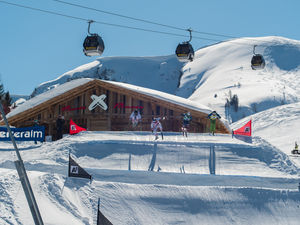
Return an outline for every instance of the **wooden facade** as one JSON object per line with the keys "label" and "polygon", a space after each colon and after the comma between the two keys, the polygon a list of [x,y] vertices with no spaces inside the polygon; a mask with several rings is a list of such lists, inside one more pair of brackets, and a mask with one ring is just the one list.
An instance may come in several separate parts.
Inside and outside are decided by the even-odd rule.
{"label": "wooden facade", "polygon": [[[56,120],[59,115],[63,115],[65,119],[64,133],[69,133],[69,121],[71,119],[78,125],[92,131],[123,131],[132,130],[129,120],[129,116],[135,108],[138,108],[142,116],[142,121],[137,130],[145,131],[149,131],[152,117],[164,116],[168,119],[162,121],[164,131],[170,131],[179,132],[182,125],[182,118],[181,114],[190,111],[193,118],[190,127],[190,132],[208,132],[209,126],[209,121],[207,118],[207,114],[197,110],[185,107],[171,101],[164,100],[120,86],[116,85],[112,82],[108,82],[96,79],[81,85],[63,93],[31,108],[12,116],[7,117],[10,125],[17,127],[25,127],[34,125],[34,120],[38,120],[40,125],[46,126],[46,135],[51,135],[55,141],[56,133]],[[90,111],[89,108],[93,101],[91,95],[98,96],[106,95],[104,101],[108,107],[106,111],[98,106]],[[229,133],[225,126],[219,120],[217,123],[217,132],[222,133]]]}

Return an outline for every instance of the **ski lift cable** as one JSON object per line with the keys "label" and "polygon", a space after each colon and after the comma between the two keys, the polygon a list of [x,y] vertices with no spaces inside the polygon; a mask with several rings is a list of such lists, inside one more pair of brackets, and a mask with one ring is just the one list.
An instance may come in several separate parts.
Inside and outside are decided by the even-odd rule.
{"label": "ski lift cable", "polygon": [[59,13],[52,11],[42,9],[29,6],[13,3],[1,0],[0,1],[0,3],[2,3],[10,5],[28,9],[41,12],[49,14],[61,16],[65,17],[79,20],[83,21],[87,21],[88,22],[89,20],[82,18],[68,15],[60,13]]}
{"label": "ski lift cable", "polygon": [[[106,14],[120,17],[137,21],[160,26],[178,30],[183,31],[189,31],[190,29],[191,28],[188,29],[177,27],[176,26],[159,23],[148,20],[138,18],[120,14],[112,12],[102,10],[89,7],[81,5],[68,2],[60,0],[51,0],[53,1],[68,5],[74,6],[76,7],[94,11]],[[203,31],[191,30],[195,33],[212,36],[223,37],[232,39],[236,39],[240,37],[238,37],[230,35],[215,33],[207,32]],[[221,40],[206,39],[205,40],[219,41]],[[266,43],[270,43],[272,42],[266,41],[261,41]],[[251,40],[251,38],[247,38],[251,41],[257,41],[255,40]]]}
{"label": "ski lift cable", "polygon": [[[94,11],[102,13],[120,17],[137,21],[155,25],[161,26],[165,27],[182,31],[186,31],[190,30],[188,29],[177,27],[170,25],[159,23],[148,20],[138,18],[124,15],[107,11],[102,10],[89,7],[81,5],[68,2],[60,0],[51,0],[53,1],[77,7]],[[206,32],[193,30],[193,32],[206,35],[223,37],[230,38],[235,38],[237,37],[226,35]]]}
{"label": "ski lift cable", "polygon": [[[0,0],[0,3],[27,9],[35,11],[38,11],[42,13],[55,15],[72,19],[74,19],[87,22],[91,21],[91,19],[88,19],[76,16],[73,16],[57,12],[38,8],[9,2],[2,0]],[[190,37],[189,35],[185,35],[167,32],[154,30],[129,26],[116,24],[103,22],[93,20],[95,22],[94,23],[111,26],[122,28],[135,30],[149,32],[167,35],[181,37]],[[232,41],[235,39],[229,40],[220,40],[202,37],[193,36],[194,39],[199,39],[214,42],[220,43],[228,41]],[[251,44],[243,43],[231,42],[234,44],[248,46]],[[190,29],[183,29],[184,31],[188,31]],[[270,42],[264,41],[267,43],[272,43]],[[252,41],[256,41],[257,40],[252,40]],[[251,42],[250,37],[249,40]],[[237,39],[237,38],[238,37],[234,38]],[[252,43],[251,46],[253,45]],[[262,46],[264,45],[259,45]]]}
{"label": "ski lift cable", "polygon": [[[87,22],[91,21],[91,19],[87,19],[80,17],[68,15],[61,13],[56,12],[54,11],[46,10],[34,7],[24,5],[13,3],[8,2],[3,0],[0,0],[0,3],[2,3],[10,5],[28,9],[41,12],[44,13],[60,16],[69,18],[83,21]],[[185,35],[168,32],[154,30],[142,28],[135,27],[117,24],[110,23],[93,20],[94,22],[95,23],[105,25],[112,26],[116,27],[129,29],[142,31],[156,33],[167,35],[183,37],[190,37],[189,35]],[[216,42],[217,41],[219,42],[223,40],[220,40],[213,39],[201,37],[195,37],[193,38],[199,39]]]}

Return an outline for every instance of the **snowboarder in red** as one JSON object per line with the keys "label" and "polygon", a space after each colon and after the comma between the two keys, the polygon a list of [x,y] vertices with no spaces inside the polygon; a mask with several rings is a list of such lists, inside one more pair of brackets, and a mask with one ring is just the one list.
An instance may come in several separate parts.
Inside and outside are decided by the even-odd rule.
{"label": "snowboarder in red", "polygon": [[[163,132],[162,126],[160,122],[161,117],[160,119],[160,117],[156,117],[158,118],[153,118],[151,124],[151,129],[153,134],[154,132],[155,138],[156,141],[158,138],[158,131],[162,132],[161,133],[162,138],[163,140],[163,135],[162,130]],[[162,119],[164,120],[165,118],[164,116]]]}

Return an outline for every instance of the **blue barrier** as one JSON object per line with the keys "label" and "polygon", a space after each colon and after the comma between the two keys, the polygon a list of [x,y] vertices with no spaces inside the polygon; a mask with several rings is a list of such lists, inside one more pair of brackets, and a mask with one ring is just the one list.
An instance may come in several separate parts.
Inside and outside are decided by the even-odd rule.
{"label": "blue barrier", "polygon": [[[16,128],[11,128],[12,134],[14,137],[16,141],[42,141],[43,143],[45,136],[45,127],[43,126],[32,126],[34,127]],[[0,127],[0,141],[10,141],[9,132],[8,132],[6,127]]]}

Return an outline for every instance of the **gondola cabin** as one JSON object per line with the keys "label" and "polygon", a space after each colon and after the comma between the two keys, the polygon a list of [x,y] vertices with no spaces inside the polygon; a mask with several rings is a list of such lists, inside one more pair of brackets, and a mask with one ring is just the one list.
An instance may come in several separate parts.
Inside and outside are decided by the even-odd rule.
{"label": "gondola cabin", "polygon": [[191,44],[187,42],[182,42],[184,43],[178,44],[178,45],[175,52],[179,61],[182,62],[184,62],[193,61],[194,57],[194,50]]}
{"label": "gondola cabin", "polygon": [[255,49],[257,46],[258,45],[254,45],[253,50],[253,56],[251,62],[251,68],[254,70],[263,69],[265,66],[265,61],[262,55],[261,54],[257,54],[255,53]]}
{"label": "gondola cabin", "polygon": [[103,52],[105,47],[104,48],[104,43],[102,39],[99,35],[95,34],[93,34],[91,35],[86,37],[83,44],[83,50],[85,55],[88,56],[98,56],[102,55]]}
{"label": "gondola cabin", "polygon": [[262,55],[260,54],[257,54],[253,55],[251,62],[251,66],[253,70],[263,69],[265,66],[265,61]]}

